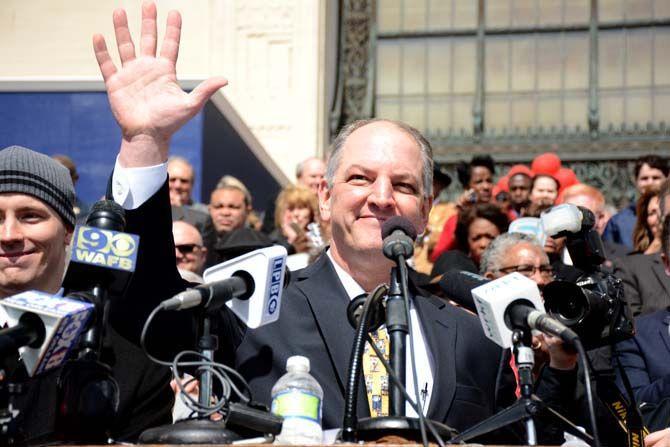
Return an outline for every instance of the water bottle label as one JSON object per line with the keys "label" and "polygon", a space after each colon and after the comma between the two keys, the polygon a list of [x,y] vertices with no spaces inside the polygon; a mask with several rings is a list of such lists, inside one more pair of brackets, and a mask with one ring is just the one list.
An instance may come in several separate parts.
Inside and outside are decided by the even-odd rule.
{"label": "water bottle label", "polygon": [[320,410],[321,402],[319,398],[315,395],[301,391],[292,390],[277,394],[272,401],[271,410],[274,414],[287,418],[301,418],[313,421],[319,424],[321,423],[321,414]]}

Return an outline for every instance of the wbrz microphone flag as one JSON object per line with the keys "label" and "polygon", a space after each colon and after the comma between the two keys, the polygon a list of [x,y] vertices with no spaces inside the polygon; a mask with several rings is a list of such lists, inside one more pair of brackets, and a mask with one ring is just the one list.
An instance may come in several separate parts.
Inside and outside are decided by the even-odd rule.
{"label": "wbrz microphone flag", "polygon": [[80,335],[86,328],[94,309],[94,305],[86,302],[51,295],[41,292],[29,291],[3,299],[2,304],[7,313],[9,326],[15,326],[23,314],[29,312],[38,315],[45,327],[45,340],[39,348],[21,347],[20,351],[27,371],[30,376],[44,372],[62,365],[77,346]]}

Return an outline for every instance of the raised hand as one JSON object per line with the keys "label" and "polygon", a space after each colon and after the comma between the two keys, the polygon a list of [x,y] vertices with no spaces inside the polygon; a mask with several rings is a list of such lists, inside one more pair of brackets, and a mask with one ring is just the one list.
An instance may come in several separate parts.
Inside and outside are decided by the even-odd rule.
{"label": "raised hand", "polygon": [[177,83],[176,68],[181,30],[181,15],[173,10],[168,15],[165,35],[160,51],[157,57],[157,15],[156,6],[152,1],[142,4],[142,19],[139,56],[137,56],[128,26],[127,16],[123,9],[115,10],[113,20],[117,45],[122,67],[118,70],[110,57],[104,37],[99,34],[93,36],[94,51],[105,83],[112,112],[121,129],[123,138],[119,158],[124,167],[154,166],[167,160],[170,137],[200,110],[208,99],[219,89],[227,84],[226,78],[214,77],[202,82],[190,93],[185,93]]}

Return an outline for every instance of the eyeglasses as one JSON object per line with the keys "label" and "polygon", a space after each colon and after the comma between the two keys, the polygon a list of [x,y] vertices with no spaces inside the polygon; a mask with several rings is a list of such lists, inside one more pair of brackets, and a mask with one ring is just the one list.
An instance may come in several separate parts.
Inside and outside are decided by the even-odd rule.
{"label": "eyeglasses", "polygon": [[536,267],[531,265],[520,265],[504,267],[499,269],[500,272],[507,273],[517,272],[527,277],[531,277],[536,273],[534,272],[539,272],[542,277],[549,278],[553,278],[553,270],[551,266],[547,264]]}
{"label": "eyeglasses", "polygon": [[180,253],[185,254],[189,254],[193,252],[197,247],[198,250],[203,247],[197,244],[179,244],[181,245],[176,245],[175,247]]}

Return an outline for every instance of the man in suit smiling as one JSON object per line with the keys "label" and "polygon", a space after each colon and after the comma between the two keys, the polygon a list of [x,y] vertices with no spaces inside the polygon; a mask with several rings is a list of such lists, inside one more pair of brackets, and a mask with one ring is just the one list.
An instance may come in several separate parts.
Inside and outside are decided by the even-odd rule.
{"label": "man in suit smiling", "polygon": [[[311,372],[324,390],[323,427],[330,428],[341,426],[349,361],[354,332],[347,322],[347,305],[351,299],[389,280],[392,263],[382,253],[381,224],[393,216],[403,216],[411,222],[419,234],[424,230],[432,202],[432,151],[429,144],[417,130],[403,123],[375,118],[346,125],[334,141],[326,175],[318,188],[322,219],[332,227],[332,244],[325,254],[307,268],[296,272],[282,299],[280,319],[275,323],[255,329],[245,328],[225,306],[221,311],[219,356],[238,370],[250,384],[254,400],[269,404],[271,387],[284,372],[287,357],[303,354],[311,360]],[[143,15],[152,26],[143,28],[141,56],[136,59],[123,10],[115,13],[115,29],[123,66],[117,70],[113,65],[101,36],[94,39],[96,54],[110,95],[110,103],[125,136],[118,160],[122,166],[154,168],[157,174],[143,176],[152,195],[148,201],[168,210],[164,168],[171,135],[201,108],[208,97],[226,83],[221,77],[207,80],[188,95],[178,88],[174,71],[182,19],[174,12],[168,13],[168,33],[160,57],[156,57],[155,26],[155,6],[150,3],[143,5]],[[462,430],[480,421],[514,400],[514,379],[503,350],[485,338],[477,317],[411,286],[410,323],[413,327],[417,375],[424,409],[428,417]],[[174,250],[165,250],[155,258],[154,271],[162,273],[159,281],[155,281],[151,296],[163,299],[174,294],[180,282],[167,273],[176,274]],[[371,414],[366,394],[362,388],[357,402],[359,416]],[[168,226],[161,223],[170,217],[157,211],[155,222],[145,222],[164,231]],[[413,396],[412,374],[407,373],[406,387]],[[543,395],[541,382],[537,394]],[[152,112],[136,114],[136,110]]]}

